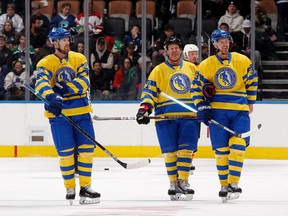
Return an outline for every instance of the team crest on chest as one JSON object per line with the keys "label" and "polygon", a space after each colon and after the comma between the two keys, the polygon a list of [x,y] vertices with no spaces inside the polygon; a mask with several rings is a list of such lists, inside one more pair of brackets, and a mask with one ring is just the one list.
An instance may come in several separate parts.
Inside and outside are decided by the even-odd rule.
{"label": "team crest on chest", "polygon": [[189,89],[190,91],[190,86],[191,86],[189,77],[186,75],[181,73],[177,73],[173,75],[172,75],[170,79],[170,86],[172,90],[180,94],[183,94],[188,92]]}
{"label": "team crest on chest", "polygon": [[75,74],[74,70],[70,67],[66,67],[68,66],[60,68],[56,71],[55,76],[55,83],[61,82],[62,80],[71,81],[75,78]]}
{"label": "team crest on chest", "polygon": [[230,68],[224,68],[226,67],[222,68],[221,68],[216,72],[215,77],[215,83],[218,88],[223,89],[230,89],[234,87],[235,85],[237,80],[235,71]]}

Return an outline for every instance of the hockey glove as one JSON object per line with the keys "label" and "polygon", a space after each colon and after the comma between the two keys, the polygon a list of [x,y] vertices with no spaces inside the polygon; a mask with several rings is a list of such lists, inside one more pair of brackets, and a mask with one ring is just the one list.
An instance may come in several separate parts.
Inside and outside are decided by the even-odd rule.
{"label": "hockey glove", "polygon": [[58,93],[63,96],[64,94],[68,94],[69,93],[69,89],[68,89],[69,87],[67,86],[67,82],[62,80],[62,81],[56,83],[54,89],[53,87],[54,92]]}
{"label": "hockey glove", "polygon": [[209,121],[211,118],[211,108],[208,102],[209,101],[203,101],[197,104],[198,113],[197,111],[197,118],[198,122],[202,122],[207,126],[209,126]]}
{"label": "hockey glove", "polygon": [[148,124],[150,122],[150,118],[147,117],[152,113],[152,112],[150,107],[146,104],[141,104],[141,105],[136,116],[136,120],[138,124]]}
{"label": "hockey glove", "polygon": [[59,116],[60,115],[62,110],[64,106],[62,98],[60,94],[54,93],[53,94],[47,95],[46,98],[49,102],[49,104],[47,108],[48,111],[56,116]]}
{"label": "hockey glove", "polygon": [[210,99],[215,95],[215,86],[214,88],[213,84],[209,83],[205,83],[203,86],[202,91],[203,89],[203,94],[205,97],[205,98],[209,100]]}

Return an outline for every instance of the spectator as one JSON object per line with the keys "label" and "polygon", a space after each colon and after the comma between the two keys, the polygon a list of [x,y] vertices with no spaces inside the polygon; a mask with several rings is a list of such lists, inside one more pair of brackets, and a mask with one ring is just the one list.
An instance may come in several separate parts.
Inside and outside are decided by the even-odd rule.
{"label": "spectator", "polygon": [[50,54],[53,54],[55,50],[50,40],[49,39],[48,35],[46,38],[46,42],[44,46],[40,47],[38,51],[35,55],[35,59],[33,63],[34,67],[32,68],[35,68],[37,64],[41,59]]}
{"label": "spectator", "polygon": [[130,42],[127,46],[124,53],[125,57],[129,57],[131,59],[133,67],[134,66],[136,66],[138,62],[139,57],[140,59],[140,54],[136,52],[135,51],[135,44],[132,42]]}
{"label": "spectator", "polygon": [[12,51],[7,48],[6,45],[6,40],[7,40],[6,36],[0,33],[0,100],[3,100],[4,98],[5,93],[4,88],[4,80],[6,76],[10,70],[12,63]]}
{"label": "spectator", "polygon": [[260,9],[260,3],[261,2],[257,1],[255,3],[255,22],[256,32],[260,33],[261,34],[265,34],[269,35],[271,41],[273,42],[277,40],[276,32],[275,31],[271,26],[271,19],[268,17],[266,12]]}
{"label": "spectator", "polygon": [[64,29],[70,30],[71,33],[74,34],[76,30],[76,17],[72,14],[71,13],[71,5],[68,1],[67,3],[63,3],[62,8],[61,6],[61,11],[54,17],[53,18],[50,24],[50,29],[59,27],[66,28]]}
{"label": "spectator", "polygon": [[41,18],[40,21],[41,21],[40,25],[44,31],[45,36],[48,36],[50,28],[50,22],[47,16],[43,14],[42,13],[40,8],[40,4],[36,3],[32,3],[31,10],[32,8],[32,12],[31,21],[33,18],[34,20],[36,16],[37,17]]}
{"label": "spectator", "polygon": [[122,55],[123,57],[123,53],[124,43],[120,40],[115,40],[115,42],[112,48],[111,52],[113,56],[114,61],[113,64],[114,74],[119,70],[121,63],[120,64],[121,60]]}
{"label": "spectator", "polygon": [[129,34],[124,37],[124,44],[127,48],[128,44],[133,43],[135,46],[134,51],[137,53],[141,53],[142,40],[140,26],[136,25],[135,25],[131,27],[130,32]]}
{"label": "spectator", "polygon": [[14,69],[6,75],[4,82],[4,88],[6,92],[5,95],[5,99],[8,100],[24,100],[25,96],[25,90],[23,86],[22,85],[25,81],[25,73],[23,69],[22,62],[20,61],[16,61],[14,65]]}
{"label": "spectator", "polygon": [[[234,37],[236,45],[238,49],[238,52],[245,55],[250,58],[251,50],[251,21],[249,20],[244,20],[242,26],[242,30],[234,34]],[[261,55],[259,51],[257,50],[254,51],[255,55],[255,69],[258,70],[261,64]],[[257,40],[259,40],[260,39],[256,39],[256,49],[260,47],[257,46]]]}
{"label": "spectator", "polygon": [[[288,0],[275,0],[275,1],[277,8],[278,15],[277,20],[277,32],[279,37],[278,41],[285,41],[285,29],[286,25],[285,23],[287,22],[288,18],[288,12],[287,14],[288,8]],[[286,22],[285,21],[286,18]]]}
{"label": "spectator", "polygon": [[[175,29],[174,26],[168,23],[168,24],[165,25],[163,31],[160,35],[160,36],[157,41],[156,41],[154,45],[154,49],[152,53],[152,65],[153,69],[157,64],[156,63],[160,61],[157,61],[159,55],[163,55],[165,58],[166,54],[166,51],[163,46],[165,39],[173,36],[179,38],[181,37],[179,35],[175,33]],[[160,57],[161,59],[163,58],[161,57]],[[165,59],[164,60],[165,62]]]}
{"label": "spectator", "polygon": [[[12,53],[13,63],[15,63],[17,61],[21,61],[23,65],[23,68],[26,68],[25,59],[25,53],[26,53],[25,49],[26,43],[25,44],[26,39],[24,33],[20,33],[19,38],[19,45],[16,47],[12,49]],[[31,46],[30,45],[29,54],[30,52],[30,57],[29,61],[30,65],[30,71],[34,71],[33,63],[35,60],[35,51],[33,47]]]}
{"label": "spectator", "polygon": [[93,63],[93,70],[90,74],[90,81],[91,85],[90,89],[91,97],[92,100],[98,100],[107,99],[107,98],[110,93],[110,79],[106,72],[102,70],[101,61],[98,59],[96,59]]}
{"label": "spectator", "polygon": [[7,5],[7,13],[1,15],[0,18],[0,30],[2,31],[3,27],[4,29],[4,24],[6,20],[11,20],[13,24],[14,29],[18,32],[18,33],[24,29],[23,19],[19,15],[15,13],[15,4],[13,3],[11,3]]}
{"label": "spectator", "polygon": [[[92,1],[93,0],[88,0],[88,11],[89,33],[90,37],[89,40],[89,45],[90,51],[94,50],[95,48],[95,41],[97,37],[103,36],[103,23],[101,14],[96,11],[93,10]],[[84,30],[85,21],[84,12],[83,12],[79,14],[76,19],[76,27],[78,34],[75,38],[75,42],[77,42],[79,40],[83,40],[83,36]],[[91,64],[93,63],[92,61]]]}
{"label": "spectator", "polygon": [[220,31],[221,30],[228,31],[229,33],[229,25],[226,23],[221,23],[219,26]]}
{"label": "spectator", "polygon": [[120,68],[116,73],[114,78],[113,87],[113,88],[115,92],[109,95],[109,99],[114,100],[136,100],[137,92],[138,72],[137,68],[134,66],[132,66],[132,62],[130,58],[126,57],[122,63],[121,67]]}
{"label": "spectator", "polygon": [[[112,53],[107,50],[107,46],[104,37],[99,37],[96,41],[96,47],[93,51],[90,58],[90,62],[92,63],[97,59],[99,59],[101,62],[102,67],[108,74],[111,80],[113,79],[114,73],[113,67],[114,59]],[[91,68],[93,68],[93,66],[91,63]]]}
{"label": "spectator", "polygon": [[6,20],[4,24],[4,26],[2,30],[2,32],[5,36],[6,34],[7,40],[6,45],[8,49],[12,50],[17,44],[18,38],[18,34],[15,30],[13,26],[13,22],[10,20]]}
{"label": "spectator", "polygon": [[31,23],[30,34],[30,43],[33,48],[34,48],[36,53],[38,52],[39,48],[45,45],[46,43],[46,41],[47,35],[45,31],[46,31],[42,26],[42,22],[43,22],[41,17],[39,16],[34,16],[33,18],[32,16],[30,23]]}
{"label": "spectator", "polygon": [[83,41],[79,41],[76,45],[76,52],[78,52],[84,54],[84,42]]}
{"label": "spectator", "polygon": [[219,27],[222,22],[226,23],[229,25],[229,29],[230,33],[240,31],[242,26],[242,23],[244,19],[243,16],[240,15],[240,11],[236,9],[238,8],[237,7],[235,3],[236,2],[231,1],[228,6],[228,8],[224,15],[221,17],[220,18],[218,22],[218,25]]}

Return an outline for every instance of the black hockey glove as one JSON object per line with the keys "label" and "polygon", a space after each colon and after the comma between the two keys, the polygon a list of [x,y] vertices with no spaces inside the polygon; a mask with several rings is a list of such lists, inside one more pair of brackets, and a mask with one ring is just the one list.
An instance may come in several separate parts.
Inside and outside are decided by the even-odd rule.
{"label": "black hockey glove", "polygon": [[148,117],[152,112],[150,107],[146,104],[141,104],[141,105],[136,116],[136,120],[138,124],[148,124],[150,122],[150,118]]}
{"label": "black hockey glove", "polygon": [[209,101],[203,101],[197,104],[198,113],[197,111],[197,118],[198,122],[202,122],[207,126],[209,126],[209,120],[210,120],[212,115],[211,112],[211,108],[208,102]]}
{"label": "black hockey glove", "polygon": [[54,93],[52,94],[50,94],[46,96],[46,98],[49,102],[49,104],[47,108],[48,111],[56,116],[59,116],[60,115],[63,108],[64,107],[63,100],[60,94]]}
{"label": "black hockey glove", "polygon": [[203,89],[203,94],[205,97],[205,98],[209,100],[210,99],[215,95],[215,86],[214,88],[213,84],[209,83],[205,83],[203,86],[202,91]]}

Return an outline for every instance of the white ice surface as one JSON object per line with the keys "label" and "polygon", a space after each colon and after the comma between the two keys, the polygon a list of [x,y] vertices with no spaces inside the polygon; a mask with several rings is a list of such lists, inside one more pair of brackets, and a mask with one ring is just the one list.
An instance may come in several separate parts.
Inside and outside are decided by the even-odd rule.
{"label": "white ice surface", "polygon": [[[95,158],[94,160],[92,188],[101,193],[101,203],[94,205],[78,205],[78,195],[72,207],[65,199],[65,191],[62,178],[59,170],[57,158],[0,158],[0,216],[90,216],[94,215],[101,216],[113,215],[128,216],[223,216],[288,216],[288,160],[245,160],[240,186],[244,191],[238,200],[234,200],[223,204],[218,196],[219,184],[214,159],[195,159],[193,164],[197,167],[194,175],[190,176],[190,183],[195,192],[194,199],[190,201],[170,201],[167,192],[169,183],[162,158],[152,159],[151,164],[143,168],[131,170],[126,170],[120,166],[112,158]],[[121,158],[125,162],[135,162],[139,159]],[[110,168],[106,172],[104,168]]]}

